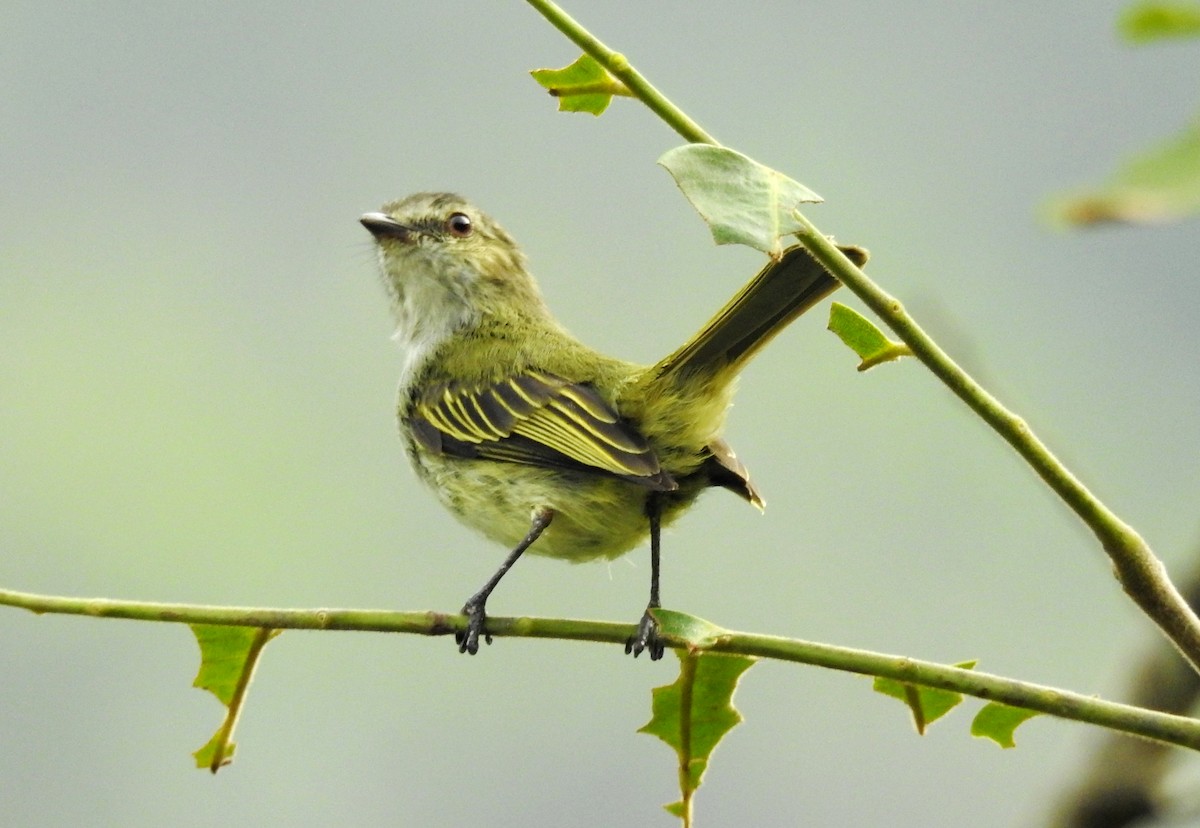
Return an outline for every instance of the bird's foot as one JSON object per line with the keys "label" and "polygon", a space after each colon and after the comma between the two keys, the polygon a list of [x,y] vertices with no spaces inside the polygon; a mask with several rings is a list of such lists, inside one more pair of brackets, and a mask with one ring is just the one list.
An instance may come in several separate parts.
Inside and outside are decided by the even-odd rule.
{"label": "bird's foot", "polygon": [[652,607],[648,607],[641,620],[634,635],[627,640],[625,647],[625,653],[633,655],[636,659],[645,649],[653,662],[663,658],[665,646],[659,635],[659,624],[651,614]]}
{"label": "bird's foot", "polygon": [[466,616],[468,620],[466,628],[455,633],[455,639],[460,653],[477,654],[479,647],[479,641],[481,634],[488,645],[492,644],[492,639],[485,629],[486,619],[485,604],[481,603],[468,602],[462,609],[462,614]]}

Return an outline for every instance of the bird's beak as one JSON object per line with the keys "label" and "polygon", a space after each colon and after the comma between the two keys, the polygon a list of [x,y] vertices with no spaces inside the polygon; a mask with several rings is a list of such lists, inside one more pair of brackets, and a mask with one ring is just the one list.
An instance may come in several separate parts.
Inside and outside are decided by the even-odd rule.
{"label": "bird's beak", "polygon": [[391,238],[407,241],[412,233],[412,229],[398,222],[387,214],[380,212],[369,212],[361,216],[360,222],[376,239]]}

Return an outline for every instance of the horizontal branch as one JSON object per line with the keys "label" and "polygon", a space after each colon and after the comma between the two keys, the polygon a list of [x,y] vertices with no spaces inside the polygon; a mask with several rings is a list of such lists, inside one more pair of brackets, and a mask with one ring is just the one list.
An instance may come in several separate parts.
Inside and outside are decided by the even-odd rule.
{"label": "horizontal branch", "polygon": [[[1096,725],[1174,745],[1200,750],[1200,721],[1143,709],[1049,687],[931,662],[820,643],[724,630],[706,650],[795,662],[937,688]],[[175,623],[227,625],[287,629],[393,632],[427,635],[448,635],[465,628],[466,618],[458,614],[348,609],[265,609],[73,598],[0,590],[0,604],[26,609],[35,612]],[[558,639],[615,644],[622,647],[636,629],[632,624],[581,620],[526,617],[488,617],[488,631],[491,636]],[[679,647],[696,646],[667,638],[668,645]]]}

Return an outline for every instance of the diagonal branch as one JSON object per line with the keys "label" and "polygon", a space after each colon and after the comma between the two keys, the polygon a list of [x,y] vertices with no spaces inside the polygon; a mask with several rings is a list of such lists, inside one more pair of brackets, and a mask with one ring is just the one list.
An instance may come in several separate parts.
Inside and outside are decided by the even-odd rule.
{"label": "diagonal branch", "polygon": [[639,72],[635,69],[623,55],[610,49],[550,0],[526,0],[557,29],[605,68],[608,72],[622,81],[635,98],[639,99],[673,129],[689,142],[718,145],[718,141],[664,96]]}
{"label": "diagonal branch", "polygon": [[[797,235],[803,245],[893,330],[921,362],[1015,449],[1050,487],[1095,534],[1112,563],[1116,577],[1126,593],[1149,616],[1190,663],[1200,672],[1200,618],[1186,603],[1170,579],[1163,564],[1134,529],[1119,518],[1076,477],[1033,432],[1026,422],[1008,409],[956,364],[907,313],[901,303],[880,288],[831,243],[816,227],[797,211],[794,215],[804,227]],[[607,47],[550,0],[526,0],[550,22],[610,72],[622,80],[643,103],[691,143],[717,144],[716,140],[658,91],[620,54]]]}
{"label": "diagonal branch", "polygon": [[799,217],[806,228],[797,235],[806,248],[893,330],[923,364],[1016,450],[1057,495],[1066,503],[1093,532],[1112,561],[1114,573],[1126,593],[1155,622],[1195,668],[1200,666],[1200,620],[1172,583],[1164,566],[1137,532],[1117,516],[1058,459],[1022,418],[1008,409],[950,358],[907,312],[901,303],[873,282],[805,218]]}

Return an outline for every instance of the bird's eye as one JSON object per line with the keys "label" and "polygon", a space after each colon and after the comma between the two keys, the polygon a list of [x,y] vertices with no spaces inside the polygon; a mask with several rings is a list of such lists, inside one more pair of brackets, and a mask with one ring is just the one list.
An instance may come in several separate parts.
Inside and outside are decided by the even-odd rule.
{"label": "bird's eye", "polygon": [[472,220],[466,215],[462,213],[454,213],[445,221],[445,228],[448,233],[459,238],[464,238],[472,234],[473,228]]}

